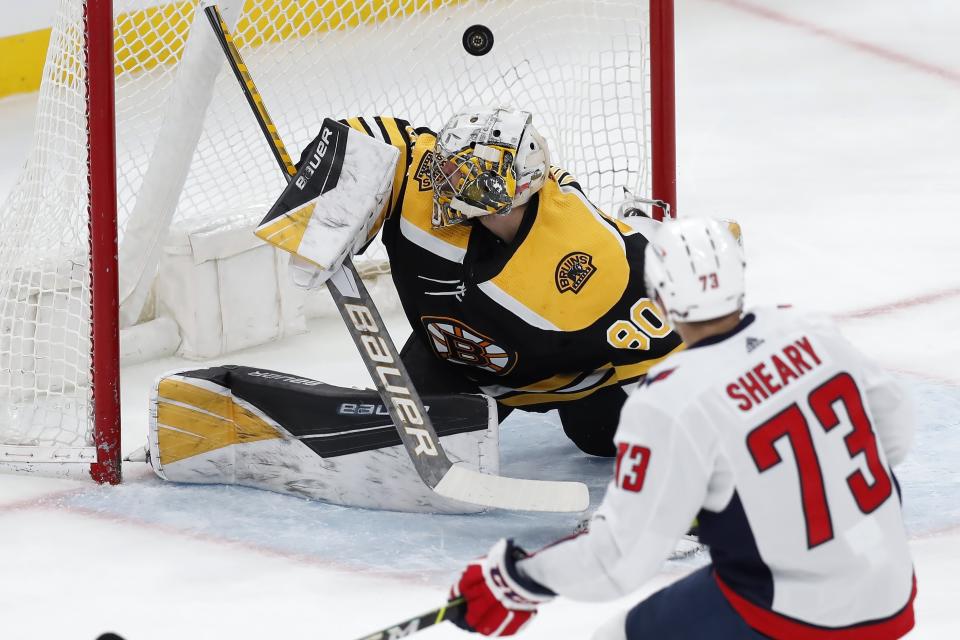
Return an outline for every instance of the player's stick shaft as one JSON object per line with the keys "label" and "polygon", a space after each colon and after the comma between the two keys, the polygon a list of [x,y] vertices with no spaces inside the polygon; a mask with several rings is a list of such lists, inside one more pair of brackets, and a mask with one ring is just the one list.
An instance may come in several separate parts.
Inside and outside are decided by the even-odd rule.
{"label": "player's stick shaft", "polygon": [[275,158],[288,182],[295,176],[297,170],[274,124],[267,111],[260,94],[255,85],[252,77],[237,48],[219,9],[215,4],[204,8],[204,12],[223,51],[230,67],[242,89],[244,95],[247,100]]}
{"label": "player's stick shaft", "polygon": [[448,602],[440,608],[429,611],[363,637],[357,640],[392,640],[405,637],[434,625],[438,624],[446,620],[450,620],[460,616],[465,612],[465,601],[462,597]]}

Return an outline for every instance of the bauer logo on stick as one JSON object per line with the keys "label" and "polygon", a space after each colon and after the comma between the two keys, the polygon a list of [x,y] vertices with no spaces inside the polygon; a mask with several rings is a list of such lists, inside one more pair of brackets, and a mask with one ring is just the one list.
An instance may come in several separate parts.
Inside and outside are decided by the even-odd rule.
{"label": "bauer logo on stick", "polygon": [[420,404],[412,395],[404,374],[396,365],[393,353],[385,339],[379,335],[380,331],[377,319],[365,304],[344,304],[345,316],[359,334],[368,358],[372,362],[376,363],[374,381],[383,396],[393,404],[397,411],[396,415],[404,432],[416,440],[414,455],[438,456],[439,452],[430,428],[424,425],[425,420],[420,411]]}

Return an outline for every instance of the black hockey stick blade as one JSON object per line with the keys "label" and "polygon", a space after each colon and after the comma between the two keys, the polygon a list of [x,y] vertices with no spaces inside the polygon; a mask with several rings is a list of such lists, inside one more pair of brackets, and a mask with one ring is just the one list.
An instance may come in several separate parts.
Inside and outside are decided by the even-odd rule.
{"label": "black hockey stick blade", "polygon": [[465,601],[462,597],[448,602],[444,606],[422,614],[358,639],[359,640],[392,640],[407,637],[417,632],[447,620],[451,620],[463,615],[466,608]]}
{"label": "black hockey stick blade", "polygon": [[[480,473],[451,462],[446,455],[419,396],[400,358],[399,353],[351,260],[347,259],[328,282],[328,288],[341,314],[417,472],[425,484],[440,495],[464,502],[495,508],[536,511],[580,512],[589,507],[589,495],[586,485],[576,482],[540,481],[510,478]],[[297,172],[250,74],[216,5],[206,6],[204,11],[229,64],[266,139],[287,181],[292,182]]]}

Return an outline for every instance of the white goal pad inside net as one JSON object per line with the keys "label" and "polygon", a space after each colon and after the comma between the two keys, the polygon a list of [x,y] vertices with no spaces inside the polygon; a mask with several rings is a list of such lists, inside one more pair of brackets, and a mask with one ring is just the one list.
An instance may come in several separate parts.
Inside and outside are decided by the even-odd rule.
{"label": "white goal pad inside net", "polygon": [[[3,461],[69,460],[87,463],[92,443],[91,322],[119,313],[121,327],[131,327],[153,318],[151,299],[161,247],[172,227],[240,229],[256,224],[286,184],[196,1],[114,0],[119,308],[94,308],[91,302],[88,191],[88,147],[105,141],[87,138],[87,42],[104,35],[86,32],[84,1],[59,1],[40,92],[34,144],[21,178],[2,206],[0,218],[0,452]],[[315,134],[324,117],[392,115],[435,130],[458,108],[479,105],[509,105],[529,110],[550,147],[552,162],[574,174],[599,206],[610,208],[625,187],[649,195],[650,141],[647,3],[632,0],[226,0],[219,4],[283,140],[295,158]],[[486,55],[472,55],[464,48],[463,33],[476,24],[488,26],[495,39]],[[375,246],[356,262],[361,270],[382,271],[385,255]]]}

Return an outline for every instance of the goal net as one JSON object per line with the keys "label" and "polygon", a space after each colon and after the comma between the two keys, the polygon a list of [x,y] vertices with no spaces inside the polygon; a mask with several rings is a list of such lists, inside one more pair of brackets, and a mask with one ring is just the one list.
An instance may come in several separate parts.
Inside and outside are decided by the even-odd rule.
{"label": "goal net", "polygon": [[[259,221],[286,184],[210,31],[198,1],[114,0],[112,32],[93,23],[89,11],[104,0],[59,0],[42,80],[33,148],[18,183],[2,205],[0,217],[0,463],[89,462],[95,459],[95,416],[116,400],[103,393],[94,399],[91,380],[98,375],[90,329],[117,320],[124,329],[153,318],[151,298],[161,247],[171,228],[245,229]],[[295,155],[312,139],[324,117],[393,115],[435,130],[456,110],[465,106],[504,104],[529,110],[550,148],[552,162],[574,174],[601,209],[613,207],[624,186],[641,195],[651,195],[650,13],[647,3],[634,0],[225,0],[219,4],[286,146]],[[114,47],[117,258],[119,303],[94,304],[91,292],[90,162],[94,149],[111,141],[89,124],[104,106],[90,102],[87,87],[100,71],[90,66],[92,45],[105,41]],[[485,25],[494,36],[492,50],[479,56],[466,51],[464,35],[472,25]],[[357,260],[360,270],[384,271],[384,252],[376,246]],[[118,375],[101,368],[100,377]]]}

